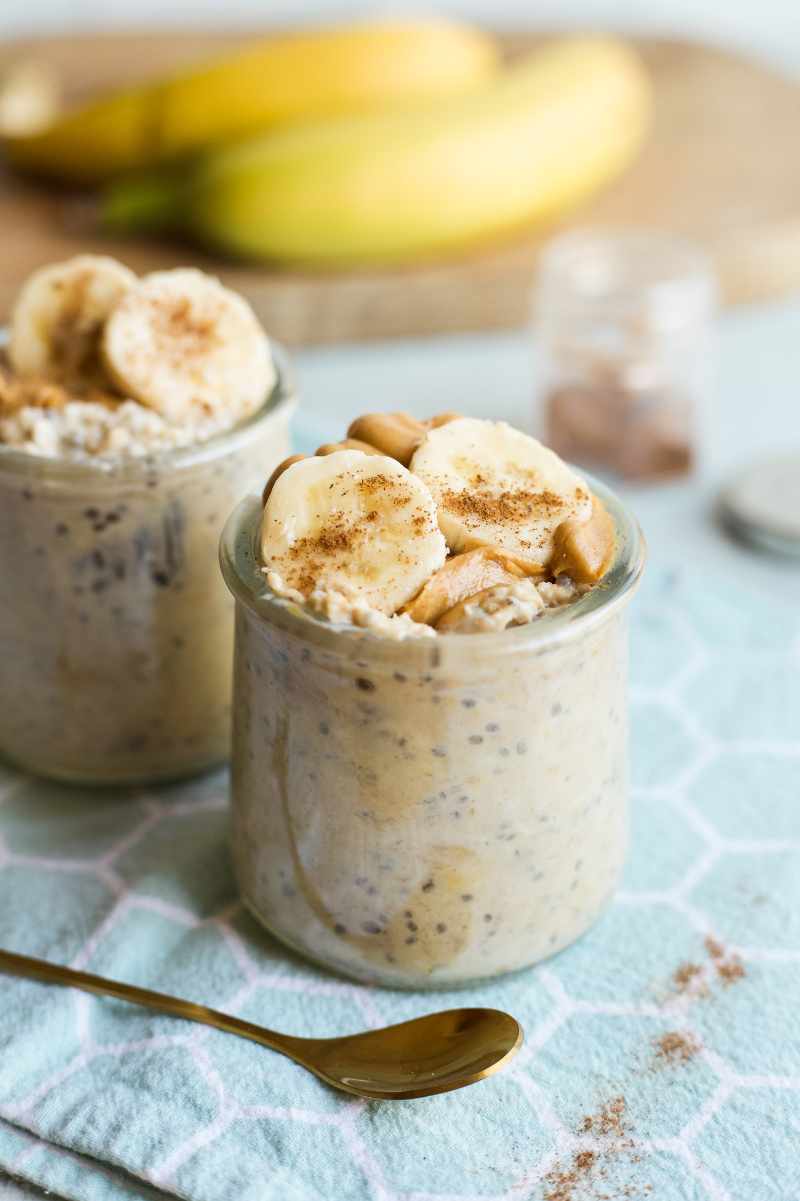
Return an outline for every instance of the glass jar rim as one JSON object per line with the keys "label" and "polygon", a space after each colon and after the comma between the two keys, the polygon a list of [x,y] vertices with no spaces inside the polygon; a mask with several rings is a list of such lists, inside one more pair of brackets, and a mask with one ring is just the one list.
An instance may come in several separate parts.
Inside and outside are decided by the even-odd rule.
{"label": "glass jar rim", "polygon": [[437,634],[436,638],[414,637],[396,640],[370,630],[323,620],[295,602],[279,597],[268,589],[258,558],[258,535],[262,510],[260,498],[251,495],[239,503],[227,521],[220,539],[220,561],[223,577],[234,598],[265,624],[277,626],[299,640],[316,644],[318,648],[349,658],[369,657],[372,663],[411,667],[436,666],[448,659],[490,659],[539,646],[544,649],[581,636],[591,628],[602,623],[629,601],[640,581],[646,558],[646,542],[637,520],[610,488],[583,472],[591,491],[604,503],[614,521],[617,541],[615,560],[605,579],[577,600],[547,611],[530,623],[497,631],[469,635],[454,633]]}
{"label": "glass jar rim", "polygon": [[[297,406],[294,377],[288,353],[282,345],[270,338],[269,343],[276,372],[276,378],[262,406],[244,421],[203,441],[185,446],[165,449],[145,455],[130,455],[114,459],[95,456],[53,458],[0,443],[0,473],[61,483],[77,482],[135,484],[148,477],[155,470],[167,470],[171,473],[187,471],[239,450],[261,434],[263,426],[281,418],[287,419]],[[8,331],[4,327],[0,331],[0,348],[7,343]]]}

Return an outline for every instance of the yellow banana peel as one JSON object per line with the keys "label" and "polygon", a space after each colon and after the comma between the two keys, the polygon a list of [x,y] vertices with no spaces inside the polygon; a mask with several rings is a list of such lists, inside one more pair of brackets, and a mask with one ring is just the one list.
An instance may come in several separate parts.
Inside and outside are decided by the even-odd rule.
{"label": "yellow banana peel", "polygon": [[434,20],[372,22],[325,30],[285,34],[257,41],[240,51],[182,74],[104,97],[59,119],[42,131],[5,140],[6,153],[16,167],[68,182],[87,183],[109,180],[124,172],[147,169],[213,145],[287,123],[391,105],[400,101],[463,92],[484,84],[497,68],[499,52],[492,37],[470,26],[452,21]]}
{"label": "yellow banana peel", "polygon": [[336,266],[405,261],[449,252],[561,216],[623,170],[636,154],[648,127],[651,106],[649,81],[637,56],[625,44],[611,37],[561,39],[522,61],[476,93],[398,112],[349,117],[296,126],[212,154],[178,179],[122,183],[106,197],[106,221],[118,229],[168,224],[193,233],[204,243],[247,258]]}

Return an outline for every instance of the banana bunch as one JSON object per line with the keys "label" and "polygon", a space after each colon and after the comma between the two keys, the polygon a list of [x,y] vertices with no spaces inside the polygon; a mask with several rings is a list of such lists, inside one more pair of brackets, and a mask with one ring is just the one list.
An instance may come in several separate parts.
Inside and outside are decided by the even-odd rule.
{"label": "banana bunch", "polygon": [[420,99],[469,91],[486,82],[496,69],[499,54],[491,38],[470,26],[444,20],[373,22],[326,30],[290,33],[255,42],[245,49],[169,79],[160,80],[102,98],[60,118],[39,132],[7,139],[5,146],[12,163],[20,168],[70,183],[102,182],[132,170],[142,170],[195,153],[199,150],[281,125]]}
{"label": "banana bunch", "polygon": [[179,175],[121,183],[109,192],[104,208],[105,222],[116,231],[172,226],[193,235],[201,242],[245,258],[332,266],[410,261],[498,238],[521,227],[560,217],[628,166],[642,142],[649,120],[651,90],[636,54],[616,39],[593,37],[556,41],[467,94],[394,110],[302,123],[213,152]]}

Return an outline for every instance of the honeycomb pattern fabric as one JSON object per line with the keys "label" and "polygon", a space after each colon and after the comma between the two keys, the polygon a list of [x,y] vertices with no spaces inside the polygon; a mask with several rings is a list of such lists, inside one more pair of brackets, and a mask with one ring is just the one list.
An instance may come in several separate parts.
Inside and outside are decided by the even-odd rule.
{"label": "honeycomb pattern fabric", "polygon": [[526,1027],[526,1046],[506,1072],[460,1093],[399,1104],[364,1103],[336,1094],[282,1057],[228,1036],[103,999],[0,977],[0,1168],[78,1201],[119,1201],[173,1194],[196,1201],[785,1201],[800,1199],[800,615],[777,602],[754,601],[735,588],[699,588],[680,574],[650,575],[633,615],[633,848],[622,890],[600,923],[577,945],[536,969],[470,990],[433,994],[395,993],[348,984],[309,966],[264,937],[238,906],[226,852],[226,778],[221,775],[153,792],[123,795],[61,789],[5,772],[0,780],[0,945],[190,998],[296,1034],[334,1034],[384,1024],[451,1005],[488,1005],[510,1009]]}

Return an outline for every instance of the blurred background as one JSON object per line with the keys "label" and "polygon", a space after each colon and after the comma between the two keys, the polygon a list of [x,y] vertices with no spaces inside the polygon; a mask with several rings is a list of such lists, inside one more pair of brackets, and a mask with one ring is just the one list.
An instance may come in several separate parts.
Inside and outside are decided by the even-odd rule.
{"label": "blurred background", "polygon": [[[0,218],[4,231],[0,305],[4,320],[22,279],[38,265],[88,248],[113,253],[140,271],[192,261],[245,293],[271,334],[292,349],[303,397],[295,435],[300,451],[338,436],[349,415],[365,409],[454,410],[510,420],[541,435],[570,458],[632,490],[654,544],[674,553],[687,539],[704,558],[741,570],[741,550],[721,536],[715,516],[719,490],[761,456],[800,449],[800,164],[800,25],[794,0],[731,5],[720,0],[540,0],[441,0],[434,10],[405,6],[161,0],[10,0],[0,11],[0,126],[5,122],[6,169],[0,176]],[[443,17],[445,34],[422,34],[411,51],[383,36],[363,45],[349,38],[355,21],[389,21],[422,30]],[[276,29],[308,35],[281,64],[258,39]],[[316,28],[336,25],[346,41],[320,50]],[[403,111],[399,128],[369,126],[386,106]],[[800,457],[781,467],[781,496],[800,473]],[[113,93],[152,80],[158,87],[121,101]],[[796,570],[778,559],[773,566],[800,593]],[[257,145],[247,170],[231,145]],[[336,126],[353,111],[364,125]],[[586,30],[612,39],[577,41]]]}
{"label": "blurred background", "polygon": [[716,42],[769,56],[790,66],[800,64],[800,34],[794,0],[765,0],[760,4],[727,3],[722,0],[636,0],[540,0],[535,5],[523,0],[505,0],[491,5],[484,0],[444,0],[434,5],[346,4],[331,0],[300,4],[285,0],[229,0],[223,6],[212,0],[122,0],[112,5],[100,0],[7,0],[0,15],[0,29],[4,36],[110,28],[127,29],[153,24],[162,26],[191,24],[220,28],[250,28],[268,23],[287,25],[345,19],[369,14],[403,16],[435,11],[492,24],[499,28],[561,28],[588,27],[684,35]]}

